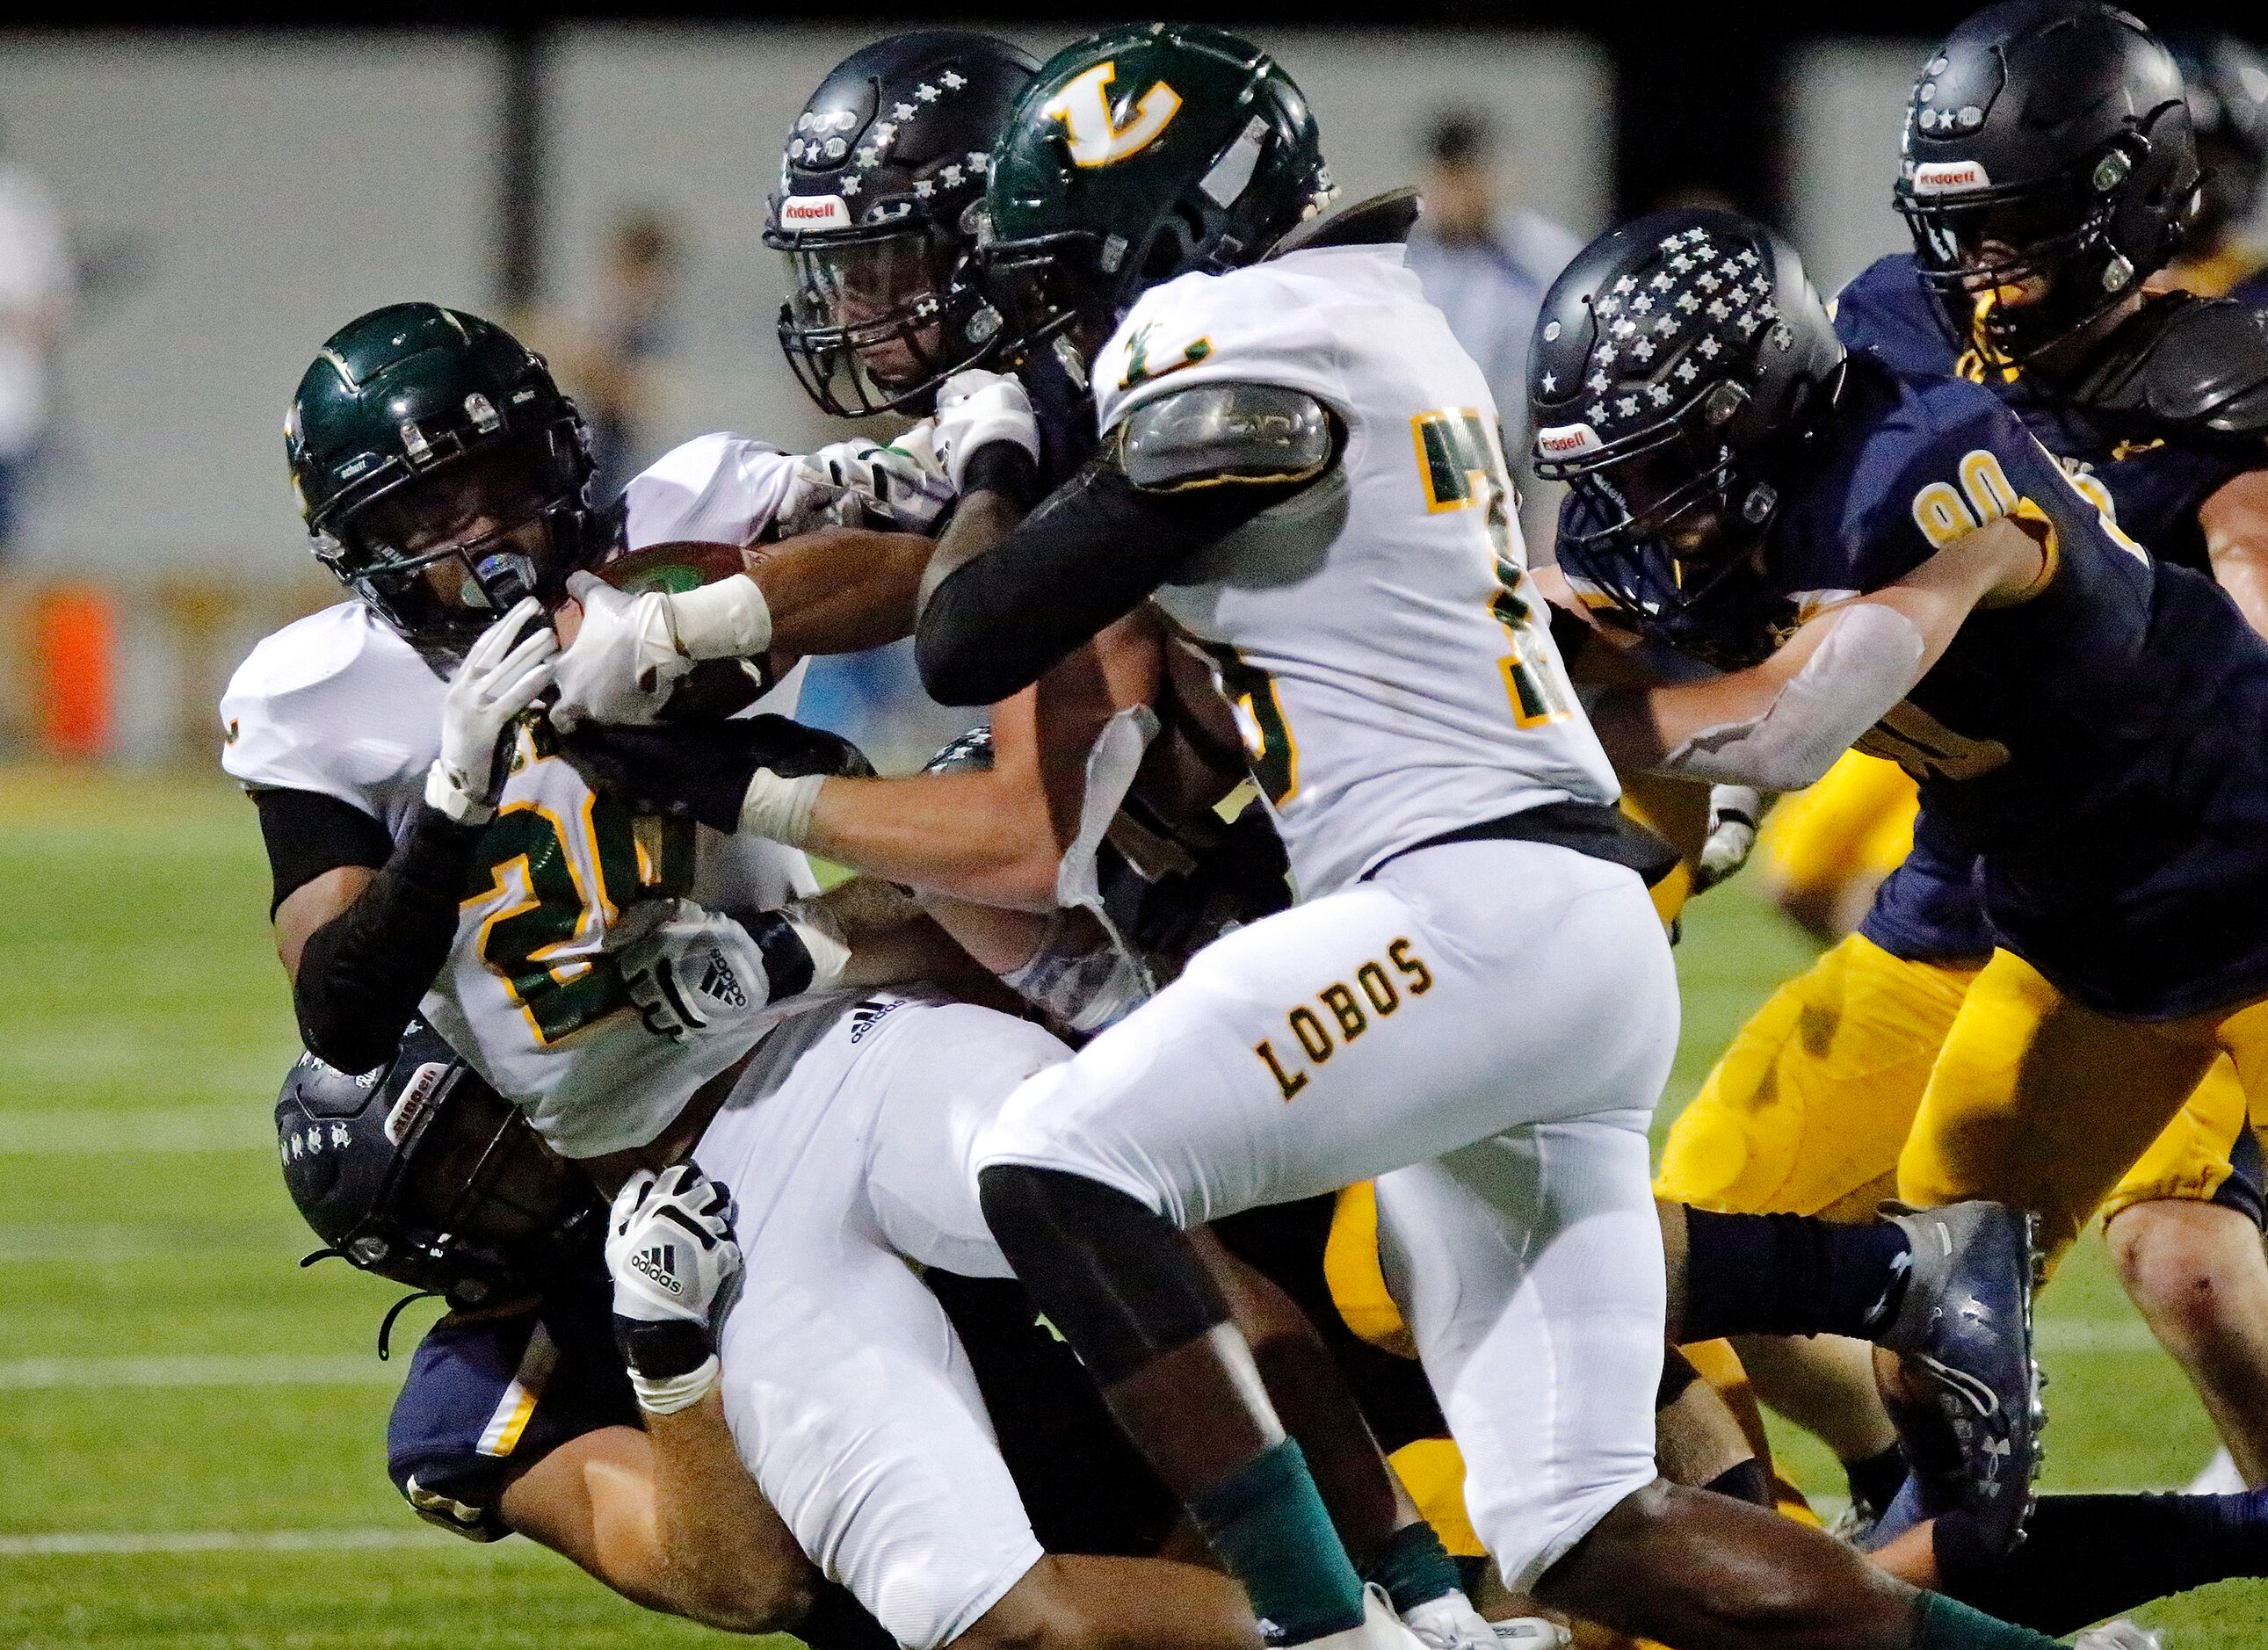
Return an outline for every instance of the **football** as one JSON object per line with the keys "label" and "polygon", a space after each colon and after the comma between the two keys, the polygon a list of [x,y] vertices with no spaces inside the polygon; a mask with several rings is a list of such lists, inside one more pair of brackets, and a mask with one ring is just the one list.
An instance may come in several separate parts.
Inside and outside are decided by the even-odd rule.
{"label": "football", "polygon": [[[600,579],[628,593],[676,593],[700,587],[756,567],[769,552],[769,546],[742,547],[715,541],[680,541],[658,544],[628,551],[594,570]],[[776,652],[755,660],[711,660],[699,664],[680,681],[660,715],[665,721],[730,717],[767,692],[794,661]],[[571,642],[580,615],[579,604],[571,600],[554,618],[563,642]]]}

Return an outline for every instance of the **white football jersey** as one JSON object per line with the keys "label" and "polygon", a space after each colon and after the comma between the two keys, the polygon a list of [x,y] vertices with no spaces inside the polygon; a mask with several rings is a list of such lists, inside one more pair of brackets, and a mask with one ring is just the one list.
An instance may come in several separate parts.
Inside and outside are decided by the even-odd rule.
{"label": "white football jersey", "polygon": [[[428,1020],[564,1153],[582,1158],[645,1144],[662,1131],[701,1084],[733,1063],[777,1020],[813,1005],[797,998],[755,1025],[683,1043],[650,1033],[630,1002],[606,946],[610,929],[639,898],[680,894],[743,915],[813,891],[816,884],[800,851],[660,818],[634,818],[620,802],[592,792],[571,765],[523,725],[496,818],[482,838],[451,956],[422,1007]],[[261,641],[234,674],[222,703],[225,769],[248,790],[293,789],[329,795],[375,817],[399,841],[422,801],[426,770],[437,755],[444,683],[406,642],[360,602],[349,600],[299,621]],[[632,490],[628,534],[630,548],[695,538],[733,539],[738,521],[761,525],[771,505],[742,484],[748,443],[709,436],[662,460],[683,485]],[[804,670],[800,664],[753,708],[792,717]],[[692,475],[688,456],[711,462],[708,477]]]}
{"label": "white football jersey", "polygon": [[1289,386],[1316,397],[1343,423],[1345,446],[1332,474],[1211,547],[1154,597],[1158,607],[1214,661],[1305,898],[1342,888],[1388,855],[1445,832],[1563,799],[1612,803],[1619,786],[1569,686],[1526,563],[1490,388],[1392,245],[1307,249],[1225,276],[1188,275],[1145,293],[1097,358],[1094,376],[1105,433],[1146,401],[1204,380]]}

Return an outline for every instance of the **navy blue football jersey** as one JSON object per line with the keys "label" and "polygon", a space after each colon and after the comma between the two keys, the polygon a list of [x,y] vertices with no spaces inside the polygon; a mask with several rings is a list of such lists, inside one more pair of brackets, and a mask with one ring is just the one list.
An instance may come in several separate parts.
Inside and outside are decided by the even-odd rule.
{"label": "navy blue football jersey", "polygon": [[[506,1487],[549,1454],[573,1440],[606,1426],[640,1426],[639,1411],[612,1336],[611,1288],[603,1272],[528,1309],[492,1315],[452,1315],[439,1321],[419,1344],[388,1425],[388,1473],[413,1509],[433,1523],[480,1542],[510,1535],[498,1509]],[[954,1323],[995,1422],[1005,1456],[1042,1544],[1050,1551],[1136,1554],[1156,1551],[1179,1518],[1179,1507],[1111,1421],[1090,1379],[1012,1280],[972,1279],[932,1271],[925,1278]]]}
{"label": "navy blue football jersey", "polygon": [[[2191,571],[2157,562],[2113,527],[1993,394],[1958,379],[1912,376],[1855,355],[1845,401],[1801,477],[1791,482],[1758,555],[1673,617],[1603,608],[1598,615],[1723,666],[1752,663],[1771,652],[1803,620],[1845,598],[1889,585],[1984,520],[2014,514],[2045,541],[2048,563],[2032,591],[1970,615],[1940,660],[1858,747],[1896,761],[1918,780],[1926,814],[1983,859],[1978,883],[1993,933],[2077,1000],[2111,1013],[2162,1019],[2268,993],[2268,650],[2215,585]],[[1587,582],[1580,555],[1563,548],[1562,564],[1579,591]]]}
{"label": "navy blue football jersey", "polygon": [[1879,887],[1859,930],[1866,939],[1896,957],[1911,961],[1976,963],[1988,955],[1994,943],[1977,887],[1977,858],[1954,831],[1926,807],[1915,818],[1911,849]]}
{"label": "navy blue football jersey", "polygon": [[2227,481],[2261,464],[2259,448],[2200,433],[2191,438],[2163,426],[2145,428],[2132,417],[2110,416],[2061,401],[2022,371],[1987,369],[1955,335],[1944,308],[1924,285],[1910,254],[1881,258],[1845,287],[1836,300],[1836,329],[1849,349],[1870,352],[1904,373],[1961,376],[1992,390],[2071,475],[2082,493],[2157,558],[2211,573],[2196,512]]}
{"label": "navy blue football jersey", "polygon": [[[1848,347],[1868,351],[1904,372],[1962,376],[1992,389],[2063,466],[2080,490],[2131,537],[2163,559],[2210,573],[2196,511],[2207,497],[2250,463],[2223,443],[2122,435],[2106,420],[2046,398],[2022,373],[1985,369],[1955,332],[1945,309],[1921,281],[1911,254],[1881,258],[1845,287],[1836,301],[1836,328]],[[1881,887],[1860,932],[1895,955],[1915,961],[1978,960],[1991,949],[1991,934],[1975,891],[1972,862],[1949,832],[1926,815],[1917,822],[1914,851]]]}
{"label": "navy blue football jersey", "polygon": [[421,1341],[391,1415],[387,1440],[389,1476],[420,1517],[477,1541],[494,1541],[510,1533],[497,1511],[504,1492],[515,1479],[565,1442],[606,1426],[638,1426],[637,1402],[612,1338],[610,1284],[602,1273],[527,1310],[501,1315],[452,1315],[441,1320]]}

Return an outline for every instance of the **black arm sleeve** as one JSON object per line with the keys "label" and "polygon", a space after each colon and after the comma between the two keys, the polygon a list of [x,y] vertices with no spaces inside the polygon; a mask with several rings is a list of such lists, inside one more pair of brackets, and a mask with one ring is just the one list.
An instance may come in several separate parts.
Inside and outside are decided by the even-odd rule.
{"label": "black arm sleeve", "polygon": [[252,792],[251,799],[257,811],[274,880],[269,917],[293,891],[332,870],[350,866],[376,869],[387,864],[394,846],[384,827],[369,814],[335,798],[311,792],[279,789]]}
{"label": "black arm sleeve", "polygon": [[420,806],[409,834],[384,863],[374,880],[345,911],[313,932],[302,952],[294,983],[294,1005],[303,1042],[318,1057],[350,1074],[375,1070],[393,1057],[403,1032],[446,960],[457,930],[459,905],[482,829],[457,824],[432,807]]}
{"label": "black arm sleeve", "polygon": [[1032,683],[1074,648],[1136,608],[1195,552],[1300,490],[1307,481],[1202,488],[1168,493],[1142,490],[1128,479],[1107,451],[1088,462],[998,545],[952,572],[932,593],[915,633],[917,660],[926,691],[946,705],[984,705],[998,703]]}

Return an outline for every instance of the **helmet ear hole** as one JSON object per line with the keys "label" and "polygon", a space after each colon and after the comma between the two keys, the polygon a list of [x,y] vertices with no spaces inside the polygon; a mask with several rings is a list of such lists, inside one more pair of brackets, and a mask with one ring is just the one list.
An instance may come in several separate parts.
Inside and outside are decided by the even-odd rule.
{"label": "helmet ear hole", "polygon": [[1165,281],[1189,268],[1196,249],[1204,242],[1204,228],[1196,210],[1186,203],[1177,203],[1150,239],[1141,265],[1140,278],[1145,284]]}

